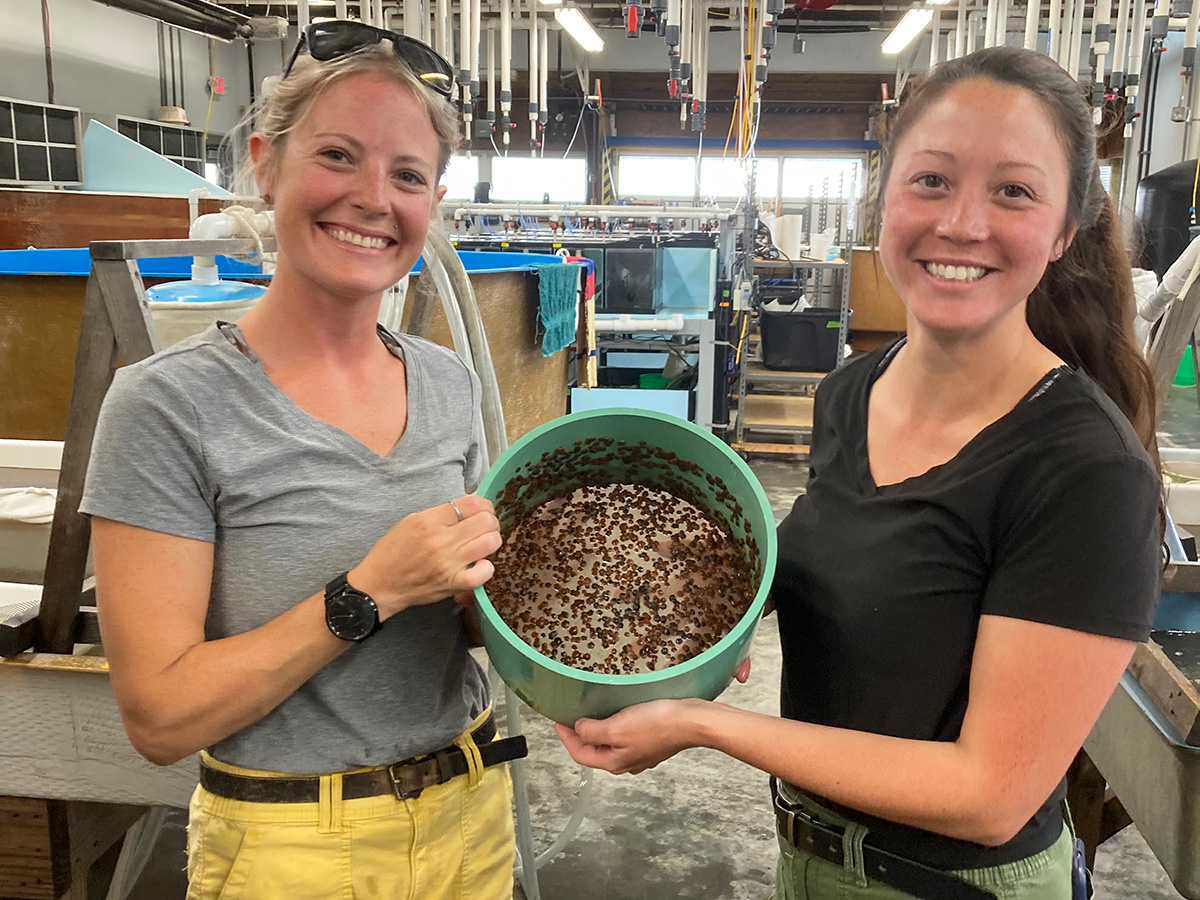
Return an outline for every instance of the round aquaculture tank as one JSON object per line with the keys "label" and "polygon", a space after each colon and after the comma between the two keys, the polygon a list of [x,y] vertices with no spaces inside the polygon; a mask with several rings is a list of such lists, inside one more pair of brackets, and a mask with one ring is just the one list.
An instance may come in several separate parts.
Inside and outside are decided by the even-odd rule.
{"label": "round aquaculture tank", "polygon": [[530,432],[513,444],[488,471],[477,492],[494,502],[506,543],[493,557],[497,574],[476,592],[484,644],[499,675],[530,708],[557,722],[571,724],[581,717],[603,718],[636,703],[665,698],[715,698],[728,686],[738,665],[746,658],[759,622],[776,565],[776,534],[770,503],[753,473],[728,446],[703,429],[676,417],[636,409],[605,409],[562,416]]}

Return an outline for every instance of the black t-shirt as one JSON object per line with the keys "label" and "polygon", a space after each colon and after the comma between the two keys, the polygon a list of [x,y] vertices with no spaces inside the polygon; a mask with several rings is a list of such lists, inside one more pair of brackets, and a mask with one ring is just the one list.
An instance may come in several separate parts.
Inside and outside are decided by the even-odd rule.
{"label": "black t-shirt", "polygon": [[[779,562],[773,588],[783,651],[782,715],[787,718],[911,739],[953,741],[959,736],[967,704],[971,660],[981,614],[1029,620],[1135,641],[1148,638],[1161,570],[1158,477],[1128,420],[1088,376],[1064,367],[1050,372],[1012,411],[982,431],[949,462],[895,485],[876,487],[869,472],[866,429],[869,389],[900,346],[898,342],[852,362],[826,378],[816,396],[809,485],[779,528]],[[1061,831],[1062,784],[1012,841],[998,848],[985,847],[839,808],[870,828],[867,843],[943,869],[974,868],[1009,863],[1050,847]]]}

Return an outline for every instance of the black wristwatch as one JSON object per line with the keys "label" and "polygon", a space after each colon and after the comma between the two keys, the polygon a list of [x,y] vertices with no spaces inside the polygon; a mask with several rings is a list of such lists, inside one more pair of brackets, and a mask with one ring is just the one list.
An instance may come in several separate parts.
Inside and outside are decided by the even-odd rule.
{"label": "black wristwatch", "polygon": [[374,600],[367,594],[352,587],[347,580],[348,573],[343,573],[328,583],[325,589],[325,617],[327,626],[336,637],[346,641],[361,642],[381,628],[378,608]]}

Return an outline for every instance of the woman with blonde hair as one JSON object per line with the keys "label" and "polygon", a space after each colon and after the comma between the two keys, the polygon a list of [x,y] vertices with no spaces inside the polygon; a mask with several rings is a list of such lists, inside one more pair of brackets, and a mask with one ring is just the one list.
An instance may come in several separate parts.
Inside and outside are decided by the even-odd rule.
{"label": "woman with blonde hair", "polygon": [[202,750],[200,782],[191,803],[188,840],[189,898],[512,897],[513,839],[507,761],[524,754],[524,739],[496,740],[487,682],[470,655],[458,607],[450,597],[487,582],[501,537],[490,503],[469,493],[483,473],[479,381],[453,353],[416,337],[389,333],[376,324],[382,294],[416,263],[445,188],[438,185],[459,139],[450,66],[422,43],[352,21],[308,26],[286,71],[261,109],[249,147],[260,192],[275,212],[279,262],[264,299],[235,325],[223,322],[117,374],[100,416],[82,509],[92,517],[100,620],[115,692],[130,739],[149,761],[165,765]]}

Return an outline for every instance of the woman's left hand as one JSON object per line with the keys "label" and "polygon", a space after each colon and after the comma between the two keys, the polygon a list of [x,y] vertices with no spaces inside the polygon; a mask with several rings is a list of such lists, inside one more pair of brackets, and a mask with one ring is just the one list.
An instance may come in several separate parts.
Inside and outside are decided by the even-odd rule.
{"label": "woman's left hand", "polygon": [[614,774],[637,774],[658,764],[683,750],[696,745],[689,737],[687,712],[701,701],[675,700],[658,700],[632,706],[603,720],[579,719],[573,728],[560,724],[555,726],[561,741],[574,760],[584,766],[603,769]]}

